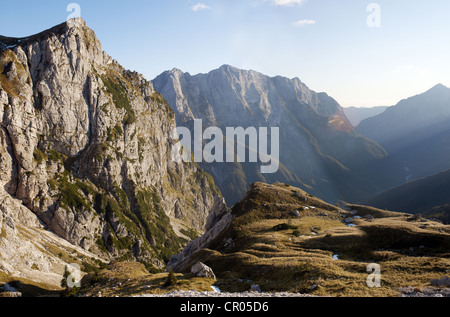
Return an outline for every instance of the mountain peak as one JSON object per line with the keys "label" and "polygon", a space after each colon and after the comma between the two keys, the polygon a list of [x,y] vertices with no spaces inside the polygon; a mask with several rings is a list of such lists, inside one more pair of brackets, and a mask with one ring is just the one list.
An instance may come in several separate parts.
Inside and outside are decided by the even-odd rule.
{"label": "mountain peak", "polygon": [[26,37],[19,37],[19,38],[3,36],[0,35],[0,50],[9,49],[26,43],[45,40],[51,36],[59,36],[72,33],[77,33],[83,36],[87,40],[90,42],[100,43],[99,42],[94,32],[87,25],[84,19],[80,17],[78,18],[70,19],[60,24],[39,33]]}
{"label": "mountain peak", "polygon": [[426,92],[434,92],[449,91],[449,88],[444,85],[440,83],[434,86]]}

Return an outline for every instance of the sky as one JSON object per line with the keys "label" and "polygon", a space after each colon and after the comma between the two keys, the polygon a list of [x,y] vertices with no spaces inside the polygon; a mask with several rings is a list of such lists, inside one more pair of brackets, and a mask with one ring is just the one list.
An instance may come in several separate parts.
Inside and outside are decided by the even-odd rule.
{"label": "sky", "polygon": [[104,50],[126,68],[142,73],[149,81],[168,69],[178,68],[191,74],[206,73],[225,64],[248,70],[253,70],[272,76],[297,77],[314,91],[327,93],[345,107],[391,106],[403,99],[424,92],[439,83],[450,86],[450,0],[258,0],[110,0],[80,1],[48,0],[44,1],[16,0],[1,3],[0,35],[14,37],[25,37],[47,29],[77,15],[81,15],[100,40]]}

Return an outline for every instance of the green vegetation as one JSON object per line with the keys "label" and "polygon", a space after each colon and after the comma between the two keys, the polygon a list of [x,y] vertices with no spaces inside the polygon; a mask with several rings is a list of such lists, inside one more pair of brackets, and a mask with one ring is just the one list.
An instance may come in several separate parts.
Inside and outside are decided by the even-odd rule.
{"label": "green vegetation", "polygon": [[13,51],[9,50],[4,51],[0,52],[0,86],[11,96],[16,97],[20,97],[20,92],[21,94],[20,88],[22,84],[16,76],[16,78],[8,79],[6,75],[8,69],[14,66],[18,74],[22,74],[26,73],[26,72],[22,64],[18,61],[17,57]]}
{"label": "green vegetation", "polygon": [[70,270],[69,272],[67,265],[61,281],[61,288],[63,288],[63,292],[62,290],[61,295],[63,297],[73,297],[77,295],[80,289],[79,287],[69,287],[68,282],[69,277],[70,279],[71,274]]}
{"label": "green vegetation", "polygon": [[124,132],[122,127],[118,122],[113,129],[109,127],[107,129],[107,142],[114,142],[118,137],[123,136]]}
{"label": "green vegetation", "polygon": [[60,203],[63,208],[70,209],[76,211],[83,209],[88,210],[92,208],[92,204],[86,196],[90,193],[92,193],[92,189],[87,185],[76,179],[75,184],[70,182],[66,174],[58,179],[57,186],[53,185],[55,187],[59,189],[59,195]]}
{"label": "green vegetation", "polygon": [[170,220],[162,208],[160,199],[155,189],[151,190],[141,190],[136,193],[137,207],[136,214],[139,218],[144,228],[146,237],[148,241],[153,241],[154,249],[164,261],[168,261],[172,255],[180,251],[182,244],[181,239],[176,235],[171,226]]}
{"label": "green vegetation", "polygon": [[124,125],[129,125],[133,124],[136,120],[136,116],[134,111],[131,106],[131,103],[129,99],[127,89],[127,85],[117,76],[113,76],[111,73],[109,76],[105,75],[100,77],[102,80],[108,92],[112,95],[113,101],[115,105],[118,109],[124,109],[126,112],[123,122]]}
{"label": "green vegetation", "polygon": [[194,240],[198,238],[200,236],[198,232],[195,230],[191,228],[187,228],[189,229],[181,229],[180,232],[184,235],[188,237],[189,237],[190,240]]}
{"label": "green vegetation", "polygon": [[176,285],[178,282],[177,278],[173,271],[174,270],[170,270],[169,274],[168,275],[166,283],[163,285],[166,287],[168,287]]}
{"label": "green vegetation", "polygon": [[33,157],[38,164],[40,164],[47,159],[47,157],[43,151],[36,147],[33,153]]}

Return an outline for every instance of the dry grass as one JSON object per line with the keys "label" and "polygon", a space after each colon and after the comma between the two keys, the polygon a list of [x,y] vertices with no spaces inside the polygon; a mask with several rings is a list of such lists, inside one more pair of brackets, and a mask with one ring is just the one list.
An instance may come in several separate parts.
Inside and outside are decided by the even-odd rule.
{"label": "dry grass", "polygon": [[[240,292],[249,290],[252,284],[257,284],[266,292],[284,291],[334,297],[389,297],[400,296],[398,288],[409,286],[417,288],[429,287],[431,279],[439,279],[450,273],[450,227],[433,221],[413,218],[409,214],[391,212],[362,206],[352,206],[361,218],[354,219],[355,227],[346,226],[343,220],[350,215],[348,211],[325,203],[298,189],[282,184],[269,185],[255,184],[242,202],[234,207],[235,221],[206,248],[193,255],[182,271],[187,273],[177,274],[178,284],[166,288],[167,273],[149,274],[142,265],[135,263],[115,263],[95,276],[91,275],[85,281],[84,293],[95,297],[100,291],[103,296],[129,296],[143,294],[159,294],[177,290],[188,290],[211,291],[211,286],[215,285],[225,292]],[[191,266],[200,261],[214,269],[218,280],[193,277],[189,272]],[[381,269],[381,287],[370,288],[366,283],[370,273],[366,269],[370,263],[377,263]],[[231,238],[232,244],[224,243]],[[369,214],[374,218],[364,219]]]}
{"label": "dry grass", "polygon": [[129,297],[144,294],[161,294],[176,290],[189,290],[193,289],[201,291],[212,291],[211,287],[216,281],[212,279],[194,277],[189,274],[176,274],[178,282],[174,285],[170,286],[165,286],[169,273],[150,274],[141,263],[128,262],[126,263],[115,263],[108,266],[107,268],[96,274],[89,274],[82,282],[83,287],[81,293],[88,296],[93,296],[112,297],[118,296],[123,297]]}
{"label": "dry grass", "polygon": [[[354,219],[355,227],[347,227],[342,220],[350,214],[346,211],[325,203],[297,189],[281,184],[276,184],[272,187],[264,184],[256,184],[241,204],[237,205],[233,211],[238,217],[227,231],[209,246],[211,250],[204,250],[196,255],[186,267],[190,267],[195,261],[201,261],[212,267],[219,279],[218,286],[225,291],[245,291],[254,283],[259,284],[264,291],[284,291],[308,293],[323,296],[399,296],[397,288],[406,286],[421,287],[429,286],[431,280],[443,277],[450,272],[450,242],[449,227],[433,221],[411,221],[411,215],[386,211],[360,206],[355,208],[360,216],[372,215],[374,220]],[[381,288],[368,288],[366,281],[369,275],[366,268],[371,262],[381,265]],[[276,230],[276,225],[286,224],[286,230]],[[223,243],[231,237],[234,242],[230,247]],[[298,218],[292,214],[292,210],[300,210]],[[332,259],[334,254],[339,254],[339,260]]]}

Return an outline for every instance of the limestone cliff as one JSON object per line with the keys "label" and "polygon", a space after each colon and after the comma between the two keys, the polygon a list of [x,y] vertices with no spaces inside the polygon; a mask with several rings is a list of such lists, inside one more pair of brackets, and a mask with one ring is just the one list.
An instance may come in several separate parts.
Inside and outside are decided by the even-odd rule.
{"label": "limestone cliff", "polygon": [[162,94],[174,111],[178,125],[189,128],[192,134],[194,119],[203,119],[203,128],[218,127],[223,131],[228,127],[279,127],[279,135],[280,167],[277,173],[269,174],[260,173],[260,163],[199,163],[202,168],[214,177],[216,183],[230,206],[240,201],[252,183],[257,182],[272,183],[279,182],[288,183],[307,191],[329,202],[335,203],[339,200],[358,201],[370,197],[376,188],[372,182],[361,173],[370,164],[385,157],[387,153],[376,143],[363,137],[355,131],[345,116],[343,108],[331,97],[324,93],[316,93],[297,78],[291,79],[279,76],[271,77],[255,71],[243,70],[227,65],[206,74],[191,75],[176,69],[163,73],[153,80],[155,90]]}
{"label": "limestone cliff", "polygon": [[[211,178],[195,164],[174,163],[171,157],[172,145],[176,142],[171,136],[176,125],[174,115],[167,103],[140,74],[126,70],[103,51],[100,41],[82,19],[75,19],[33,36],[21,39],[0,37],[0,197],[0,218],[1,242],[6,250],[6,242],[18,237],[13,230],[8,230],[8,221],[30,228],[42,227],[74,245],[106,259],[137,260],[158,268],[191,239],[204,231],[208,215],[220,199],[220,193]],[[9,260],[2,251],[0,261],[7,266]],[[22,223],[21,210],[27,214],[28,223]],[[13,200],[14,206],[5,202]]]}

